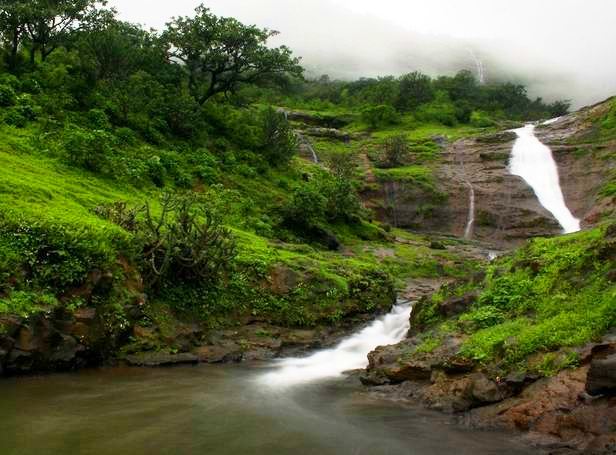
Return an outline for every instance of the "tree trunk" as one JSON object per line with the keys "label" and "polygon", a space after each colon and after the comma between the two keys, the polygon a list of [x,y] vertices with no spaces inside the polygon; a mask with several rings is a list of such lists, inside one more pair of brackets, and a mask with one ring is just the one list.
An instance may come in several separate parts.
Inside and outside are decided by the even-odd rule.
{"label": "tree trunk", "polygon": [[17,66],[17,60],[19,45],[19,30],[14,28],[12,36],[10,53],[9,62],[9,70],[15,70]]}

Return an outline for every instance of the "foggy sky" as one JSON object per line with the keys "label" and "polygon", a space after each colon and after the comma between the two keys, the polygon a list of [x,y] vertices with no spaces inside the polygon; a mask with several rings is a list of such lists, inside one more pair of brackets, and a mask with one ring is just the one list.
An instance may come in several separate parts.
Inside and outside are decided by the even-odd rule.
{"label": "foggy sky", "polygon": [[[461,68],[475,69],[471,52],[477,54],[485,64],[489,78],[505,78],[529,83],[531,94],[551,99],[560,98],[572,99],[576,106],[592,103],[616,94],[616,25],[616,1],[612,0],[240,0],[202,0],[215,14],[235,17],[244,22],[277,30],[282,33],[272,44],[286,44],[303,58],[303,64],[311,74],[328,74],[333,77],[344,78],[398,74],[418,69],[433,75],[453,72]],[[201,0],[110,0],[123,19],[162,29],[172,16],[190,15]]]}

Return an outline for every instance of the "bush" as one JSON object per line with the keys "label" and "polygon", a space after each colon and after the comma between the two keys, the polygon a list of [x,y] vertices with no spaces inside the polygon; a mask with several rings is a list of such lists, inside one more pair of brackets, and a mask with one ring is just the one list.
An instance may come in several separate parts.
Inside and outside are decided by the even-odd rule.
{"label": "bush", "polygon": [[16,94],[13,88],[8,85],[0,84],[0,107],[6,107],[14,105],[16,101]]}
{"label": "bush", "polygon": [[364,122],[368,124],[371,128],[375,129],[379,127],[395,124],[399,122],[399,115],[393,107],[388,105],[380,105],[378,106],[372,106],[364,108],[361,112],[361,117]]}
{"label": "bush", "polygon": [[101,130],[85,130],[74,125],[68,125],[65,129],[62,137],[63,145],[70,163],[88,170],[95,172],[100,172],[108,164],[110,156],[114,153],[113,144],[114,140],[113,136],[106,132]]}
{"label": "bush", "polygon": [[103,110],[99,109],[91,109],[87,115],[88,127],[93,129],[100,130],[110,130],[111,126],[109,119],[107,115]]}
{"label": "bush", "polygon": [[272,166],[285,166],[297,152],[298,148],[298,140],[289,123],[283,114],[276,111],[271,107],[263,113],[262,122],[263,136],[262,145],[262,149],[267,160]]}
{"label": "bush", "polygon": [[284,217],[288,224],[298,227],[310,227],[321,224],[324,221],[326,209],[328,202],[327,198],[323,194],[321,186],[314,180],[294,190],[291,200],[284,209]]}
{"label": "bush", "polygon": [[402,166],[405,163],[409,153],[409,142],[405,135],[397,135],[386,140],[380,162],[381,167],[389,167],[389,168]]}
{"label": "bush", "polygon": [[162,198],[160,214],[155,215],[148,204],[145,205],[143,222],[139,225],[137,234],[143,245],[141,261],[145,280],[148,286],[155,289],[164,284],[175,284],[179,281],[212,285],[217,285],[226,272],[231,270],[236,253],[236,244],[229,230],[223,226],[221,217],[200,200],[195,194],[180,197],[167,195]]}
{"label": "bush", "polygon": [[482,111],[473,111],[470,117],[470,122],[472,126],[480,128],[490,127],[495,125],[495,123],[488,114]]}

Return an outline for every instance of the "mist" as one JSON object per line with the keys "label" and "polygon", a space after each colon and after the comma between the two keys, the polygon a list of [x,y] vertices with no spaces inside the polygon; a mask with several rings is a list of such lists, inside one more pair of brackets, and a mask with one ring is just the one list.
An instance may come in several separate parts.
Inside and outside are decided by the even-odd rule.
{"label": "mist", "polygon": [[[431,75],[450,74],[462,69],[476,70],[473,53],[484,63],[488,80],[510,80],[527,84],[531,96],[543,96],[547,100],[570,99],[576,107],[599,101],[616,94],[616,61],[613,57],[616,30],[612,22],[616,14],[616,3],[608,0],[443,0],[420,1],[388,0],[310,0],[204,0],[205,5],[218,15],[233,16],[244,22],[277,30],[281,34],[272,40],[271,45],[287,44],[300,57],[310,76],[327,74],[334,78],[347,79],[403,74],[417,69]],[[191,15],[200,0],[111,0],[110,5],[116,8],[124,19],[161,30],[173,15]]]}

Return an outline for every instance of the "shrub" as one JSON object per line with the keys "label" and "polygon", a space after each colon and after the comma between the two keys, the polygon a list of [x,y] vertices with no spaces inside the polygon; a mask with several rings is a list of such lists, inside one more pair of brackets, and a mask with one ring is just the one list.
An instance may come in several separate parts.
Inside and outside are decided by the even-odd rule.
{"label": "shrub", "polygon": [[379,105],[377,106],[371,106],[364,108],[361,112],[361,119],[373,129],[380,127],[394,124],[399,122],[399,115],[393,107],[388,105]]}
{"label": "shrub", "polygon": [[381,167],[398,167],[404,164],[409,153],[409,142],[405,135],[397,135],[386,140],[381,160]]}
{"label": "shrub", "polygon": [[262,149],[267,160],[272,166],[283,166],[287,164],[296,153],[298,148],[298,140],[289,123],[283,114],[276,111],[271,107],[263,113],[262,122],[263,137],[262,144]]}
{"label": "shrub", "polygon": [[101,130],[85,130],[74,125],[68,125],[63,132],[63,143],[69,162],[72,164],[94,172],[103,170],[113,152],[113,136]]}
{"label": "shrub", "polygon": [[320,185],[313,180],[313,181],[301,186],[294,191],[291,200],[284,209],[284,216],[287,223],[297,227],[309,227],[318,225],[324,221],[327,204],[328,202],[321,189]]}
{"label": "shrub", "polygon": [[167,194],[162,198],[160,214],[154,214],[149,204],[145,205],[143,222],[139,226],[138,235],[143,245],[142,254],[142,267],[146,283],[153,288],[158,288],[161,284],[183,282],[210,284],[217,284],[225,273],[231,269],[236,255],[236,244],[229,230],[223,226],[221,218],[214,210],[210,210],[196,195],[172,196]]}
{"label": "shrub", "polygon": [[470,122],[472,126],[481,128],[494,126],[496,123],[492,120],[488,114],[482,111],[473,111],[470,117]]}
{"label": "shrub", "polygon": [[91,109],[87,115],[88,127],[98,130],[110,130],[111,126],[109,119],[107,115],[103,110],[99,109]]}
{"label": "shrub", "polygon": [[16,101],[16,94],[13,88],[8,85],[0,84],[0,107],[6,107],[14,105]]}

